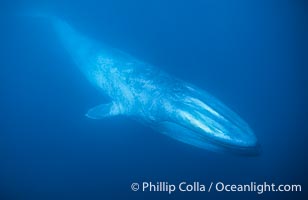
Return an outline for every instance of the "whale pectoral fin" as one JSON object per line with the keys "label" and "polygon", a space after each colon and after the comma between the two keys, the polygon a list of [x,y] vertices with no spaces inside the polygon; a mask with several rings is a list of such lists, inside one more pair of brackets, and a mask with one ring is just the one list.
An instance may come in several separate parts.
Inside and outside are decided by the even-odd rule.
{"label": "whale pectoral fin", "polygon": [[120,110],[118,105],[113,102],[111,103],[105,104],[101,104],[94,107],[88,110],[87,114],[86,112],[86,117],[90,118],[91,119],[101,119],[106,117],[113,116],[120,114],[121,114]]}

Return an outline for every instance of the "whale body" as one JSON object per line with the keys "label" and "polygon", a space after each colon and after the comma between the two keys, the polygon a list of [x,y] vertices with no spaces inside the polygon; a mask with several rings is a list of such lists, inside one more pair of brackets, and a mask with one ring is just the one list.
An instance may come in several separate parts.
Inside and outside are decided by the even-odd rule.
{"label": "whale body", "polygon": [[130,55],[119,50],[100,43],[81,34],[72,28],[70,24],[56,17],[48,17],[55,31],[65,47],[80,70],[86,77],[89,82],[110,98],[110,102],[98,105],[90,109],[85,115],[92,119],[101,119],[112,116],[123,115],[130,117],[174,139],[193,146],[214,151],[227,152],[232,152],[244,154],[255,154],[258,150],[258,143],[255,135],[246,122],[241,119],[236,113],[231,110],[220,101],[205,91],[193,85],[169,75],[153,66],[137,59]]}

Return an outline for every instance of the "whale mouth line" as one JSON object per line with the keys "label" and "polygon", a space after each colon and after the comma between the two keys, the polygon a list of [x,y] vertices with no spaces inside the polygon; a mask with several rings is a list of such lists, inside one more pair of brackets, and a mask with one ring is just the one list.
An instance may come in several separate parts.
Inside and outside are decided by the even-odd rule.
{"label": "whale mouth line", "polygon": [[163,121],[165,122],[160,122],[160,131],[166,135],[184,143],[204,149],[221,152],[233,153],[241,155],[247,155],[252,156],[260,154],[260,146],[258,142],[253,145],[246,145],[246,146],[234,144],[235,143],[226,142],[229,140],[220,140],[215,137],[212,137],[203,133],[205,132],[200,132],[202,129],[197,130],[187,126],[179,124],[175,122],[167,121]]}
{"label": "whale mouth line", "polygon": [[206,140],[206,141],[210,142],[219,146],[228,148],[242,150],[253,149],[258,145],[239,145],[234,143],[228,142],[230,140],[220,140],[216,138],[218,137],[207,137],[204,135],[204,131],[203,133],[199,133],[199,132],[188,127],[183,127],[186,128],[190,131],[197,134],[202,140]]}
{"label": "whale mouth line", "polygon": [[197,110],[194,110],[190,112],[182,110],[183,109],[178,109],[177,111],[178,119],[174,121],[184,126],[193,130],[196,130],[204,135],[209,135],[207,136],[215,138],[218,140],[229,143],[232,143],[239,146],[252,146],[255,144],[256,140],[252,132],[249,127],[245,127],[243,123],[241,127],[231,121],[221,117],[217,118],[205,115],[201,113]]}

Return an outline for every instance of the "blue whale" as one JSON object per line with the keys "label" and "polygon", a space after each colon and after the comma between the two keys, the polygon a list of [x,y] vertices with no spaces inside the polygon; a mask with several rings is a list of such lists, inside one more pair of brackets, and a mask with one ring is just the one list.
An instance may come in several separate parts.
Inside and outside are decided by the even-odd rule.
{"label": "blue whale", "polygon": [[188,83],[173,77],[162,71],[119,50],[100,43],[83,35],[78,32],[68,23],[56,17],[47,17],[56,33],[74,61],[80,70],[86,77],[89,82],[110,98],[110,102],[98,105],[90,109],[86,114],[87,117],[93,119],[103,119],[110,116],[123,115],[130,117],[174,139],[193,146],[214,151],[225,152],[233,152],[243,154],[257,154],[259,146],[255,135],[246,122],[245,122],[234,112],[213,96],[197,87]]}

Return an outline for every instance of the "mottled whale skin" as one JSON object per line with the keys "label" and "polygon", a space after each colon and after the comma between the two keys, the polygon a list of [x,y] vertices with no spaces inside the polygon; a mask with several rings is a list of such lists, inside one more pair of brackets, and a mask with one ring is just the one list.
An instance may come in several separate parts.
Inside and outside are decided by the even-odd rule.
{"label": "mottled whale skin", "polygon": [[74,30],[67,22],[55,17],[49,17],[52,26],[80,70],[86,77],[90,83],[110,98],[110,102],[105,104],[98,105],[88,111],[85,115],[92,119],[102,119],[110,116],[123,115],[133,118],[166,135],[177,140],[197,147],[214,151],[228,152],[232,152],[249,155],[258,153],[258,143],[255,135],[246,123],[235,113],[217,99],[206,92],[190,84],[169,75],[156,68],[133,57],[121,51],[100,43],[85,36]]}

